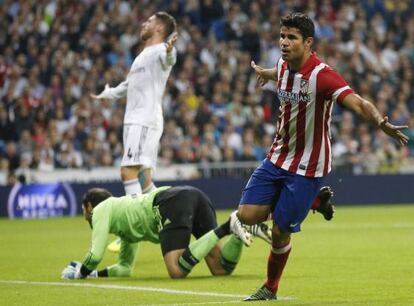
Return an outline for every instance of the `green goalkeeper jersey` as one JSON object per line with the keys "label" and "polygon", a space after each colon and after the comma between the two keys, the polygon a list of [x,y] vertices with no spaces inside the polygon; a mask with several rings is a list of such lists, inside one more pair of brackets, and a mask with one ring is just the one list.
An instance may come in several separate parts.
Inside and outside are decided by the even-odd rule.
{"label": "green goalkeeper jersey", "polygon": [[155,243],[159,243],[159,230],[161,226],[160,216],[157,207],[153,207],[153,202],[156,194],[171,187],[161,187],[148,194],[118,197],[111,197],[100,203],[93,209],[92,222],[92,243],[89,251],[84,259],[83,264],[90,270],[96,269],[103,257],[107,244],[109,234],[114,234],[121,238],[121,247],[118,264],[108,267],[108,272],[109,276],[128,276],[133,267],[139,241],[149,241]]}

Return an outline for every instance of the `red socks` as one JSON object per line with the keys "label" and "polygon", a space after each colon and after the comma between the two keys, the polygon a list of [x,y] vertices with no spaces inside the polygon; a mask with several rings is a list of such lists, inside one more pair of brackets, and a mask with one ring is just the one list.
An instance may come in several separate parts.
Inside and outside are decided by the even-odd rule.
{"label": "red socks", "polygon": [[320,206],[320,198],[318,197],[316,197],[311,207],[311,209],[315,210],[319,208]]}
{"label": "red socks", "polygon": [[278,288],[279,282],[283,271],[289,256],[291,249],[291,244],[290,242],[284,247],[280,248],[271,250],[268,258],[267,275],[267,280],[265,286],[274,293],[276,293]]}

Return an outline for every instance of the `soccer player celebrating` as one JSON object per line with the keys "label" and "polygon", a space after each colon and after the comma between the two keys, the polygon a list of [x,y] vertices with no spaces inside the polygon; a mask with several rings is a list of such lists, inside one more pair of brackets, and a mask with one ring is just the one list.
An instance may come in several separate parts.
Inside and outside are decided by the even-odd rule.
{"label": "soccer player celebrating", "polygon": [[255,71],[258,82],[262,86],[269,81],[276,81],[277,93],[281,103],[281,110],[276,138],[265,160],[253,173],[242,194],[238,210],[239,219],[245,224],[254,224],[264,221],[271,212],[273,217],[272,246],[268,260],[267,279],[263,286],[245,300],[250,301],[275,299],[280,279],[291,249],[291,233],[298,232],[319,190],[324,178],[331,170],[332,157],[331,153],[330,132],[331,110],[335,102],[359,115],[396,140],[401,145],[407,144],[408,138],[400,131],[407,126],[394,126],[388,121],[388,117],[383,117],[372,103],[357,95],[340,75],[320,60],[312,50],[314,38],[314,24],[308,16],[300,13],[293,13],[281,19],[280,38],[281,57],[274,68],[265,69],[252,62],[251,66]]}
{"label": "soccer player celebrating", "polygon": [[[174,45],[177,39],[176,22],[172,16],[164,12],[158,12],[144,22],[140,33],[140,37],[144,44],[144,49],[135,59],[126,80],[113,89],[107,84],[102,92],[98,95],[92,94],[91,97],[95,99],[106,99],[115,100],[126,96],[127,100],[124,118],[123,137],[123,158],[121,164],[121,176],[126,194],[137,194],[149,192],[155,189],[152,179],[152,172],[155,168],[158,151],[158,146],[163,130],[162,98],[172,67],[176,61],[176,52]],[[113,251],[119,251],[119,240],[115,240],[108,248]]]}
{"label": "soccer player celebrating", "polygon": [[[188,186],[179,187],[160,187],[150,193],[142,195],[130,195],[117,198],[112,196],[107,190],[98,188],[90,189],[83,197],[82,205],[85,218],[89,223],[92,229],[92,244],[83,262],[71,262],[62,272],[62,279],[80,279],[88,277],[121,277],[130,276],[135,263],[135,259],[139,241],[147,241],[160,244],[166,267],[171,278],[182,278],[187,276],[195,265],[204,259],[213,275],[230,275],[238,263],[242,251],[243,243],[248,246],[252,241],[252,235],[243,227],[238,219],[235,210],[226,222],[217,227],[215,212],[208,197],[198,189]],[[110,233],[117,235],[121,240],[121,247],[118,263],[99,271],[95,270],[103,257],[106,247],[107,240]],[[256,225],[255,235],[269,242],[270,235],[265,224]],[[223,246],[219,243],[220,238],[232,234]],[[192,234],[198,239],[190,243],[190,239]]]}

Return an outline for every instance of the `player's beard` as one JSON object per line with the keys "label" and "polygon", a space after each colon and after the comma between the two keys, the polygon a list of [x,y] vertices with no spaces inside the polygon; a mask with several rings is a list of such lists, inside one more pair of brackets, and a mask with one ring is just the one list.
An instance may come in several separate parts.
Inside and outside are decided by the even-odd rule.
{"label": "player's beard", "polygon": [[152,34],[149,30],[145,30],[147,31],[141,32],[140,37],[143,42],[144,42],[151,38]]}

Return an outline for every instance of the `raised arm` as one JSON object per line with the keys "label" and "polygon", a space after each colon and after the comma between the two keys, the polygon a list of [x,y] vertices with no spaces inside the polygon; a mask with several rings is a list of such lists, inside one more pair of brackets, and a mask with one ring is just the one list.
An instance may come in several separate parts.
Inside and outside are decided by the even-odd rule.
{"label": "raised arm", "polygon": [[119,99],[125,96],[126,96],[128,85],[128,79],[127,79],[121,83],[116,87],[112,88],[107,84],[105,86],[104,90],[99,94],[98,95],[94,94],[90,94],[90,96],[94,99],[105,99],[114,100]]}
{"label": "raised arm", "polygon": [[176,62],[176,51],[174,48],[174,46],[176,42],[178,37],[178,33],[173,33],[170,39],[167,41],[166,46],[165,52],[163,52],[160,56],[160,60],[163,70],[167,70],[169,67],[173,66]]}
{"label": "raised arm", "polygon": [[356,113],[366,120],[370,122],[379,128],[385,133],[397,140],[401,145],[406,145],[409,138],[400,131],[409,127],[407,126],[396,126],[388,122],[388,116],[382,117],[378,110],[372,103],[367,100],[356,94],[353,93],[346,96],[343,101],[343,106]]}

